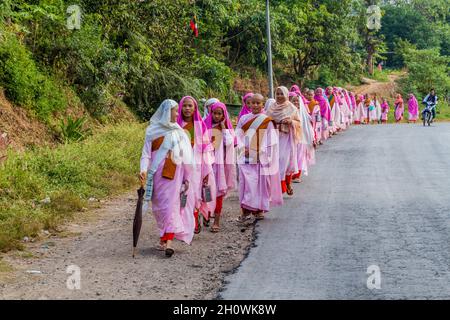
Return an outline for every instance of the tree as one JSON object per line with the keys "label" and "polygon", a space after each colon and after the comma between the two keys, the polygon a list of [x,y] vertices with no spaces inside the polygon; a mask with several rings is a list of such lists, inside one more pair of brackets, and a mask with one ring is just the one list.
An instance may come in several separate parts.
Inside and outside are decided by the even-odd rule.
{"label": "tree", "polygon": [[407,92],[412,92],[421,96],[427,94],[431,88],[435,88],[438,93],[448,92],[450,89],[450,69],[449,65],[450,61],[450,57],[446,56],[441,56],[438,48],[418,50],[419,49],[409,48],[403,54],[406,67],[407,67],[409,76],[403,81],[403,89]]}

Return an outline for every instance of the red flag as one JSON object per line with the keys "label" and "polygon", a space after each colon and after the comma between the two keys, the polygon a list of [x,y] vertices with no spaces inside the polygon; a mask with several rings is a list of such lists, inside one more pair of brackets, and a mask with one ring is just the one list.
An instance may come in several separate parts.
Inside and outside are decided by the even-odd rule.
{"label": "red flag", "polygon": [[193,32],[195,37],[198,37],[199,31],[198,33],[198,28],[197,19],[195,15],[194,16],[193,20],[190,21],[190,27],[192,31]]}

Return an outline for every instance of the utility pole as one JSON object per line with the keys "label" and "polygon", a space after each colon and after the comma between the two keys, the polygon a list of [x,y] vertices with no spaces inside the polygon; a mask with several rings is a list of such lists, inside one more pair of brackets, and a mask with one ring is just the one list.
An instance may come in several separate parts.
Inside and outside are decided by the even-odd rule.
{"label": "utility pole", "polygon": [[268,67],[269,87],[269,97],[273,99],[274,90],[273,77],[272,56],[271,32],[270,27],[270,15],[269,4],[269,0],[266,0],[266,20],[267,36],[267,40],[268,48],[267,46],[268,62]]}

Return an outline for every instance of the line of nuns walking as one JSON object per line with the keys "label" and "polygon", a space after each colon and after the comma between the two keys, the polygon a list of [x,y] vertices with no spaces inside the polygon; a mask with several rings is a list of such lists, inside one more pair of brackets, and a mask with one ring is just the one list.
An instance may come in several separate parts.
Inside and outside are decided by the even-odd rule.
{"label": "line of nuns walking", "polygon": [[301,177],[308,174],[308,169],[315,164],[315,149],[333,135],[348,128],[351,124],[366,123],[375,121],[386,122],[389,108],[385,99],[379,102],[376,96],[358,96],[342,88],[334,87],[300,90],[299,86],[293,85],[290,90],[283,86],[276,88],[275,99],[266,99],[259,93],[247,93],[242,100],[243,104],[235,127],[225,104],[214,98],[205,101],[203,117],[196,100],[190,96],[184,97],[178,102],[168,99],[163,102],[152,117],[146,132],[140,165],[140,179],[146,190],[144,198],[144,211],[148,211],[150,202],[159,232],[160,241],[157,246],[168,258],[174,254],[173,239],[191,244],[195,233],[200,233],[202,226],[208,228],[212,219],[211,232],[219,232],[224,198],[234,190],[238,189],[241,212],[239,219],[243,223],[250,219],[262,220],[272,207],[283,205],[283,193],[293,197],[292,183],[301,182]]}

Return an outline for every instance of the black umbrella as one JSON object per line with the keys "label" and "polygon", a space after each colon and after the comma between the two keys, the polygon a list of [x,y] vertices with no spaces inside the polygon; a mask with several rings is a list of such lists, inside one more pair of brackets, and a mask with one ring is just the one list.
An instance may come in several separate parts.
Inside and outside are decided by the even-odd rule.
{"label": "black umbrella", "polygon": [[135,214],[133,225],[133,258],[135,257],[136,249],[141,229],[142,225],[142,216],[143,198],[145,193],[145,189],[144,188],[142,183],[140,189],[137,190],[138,195],[138,199]]}

